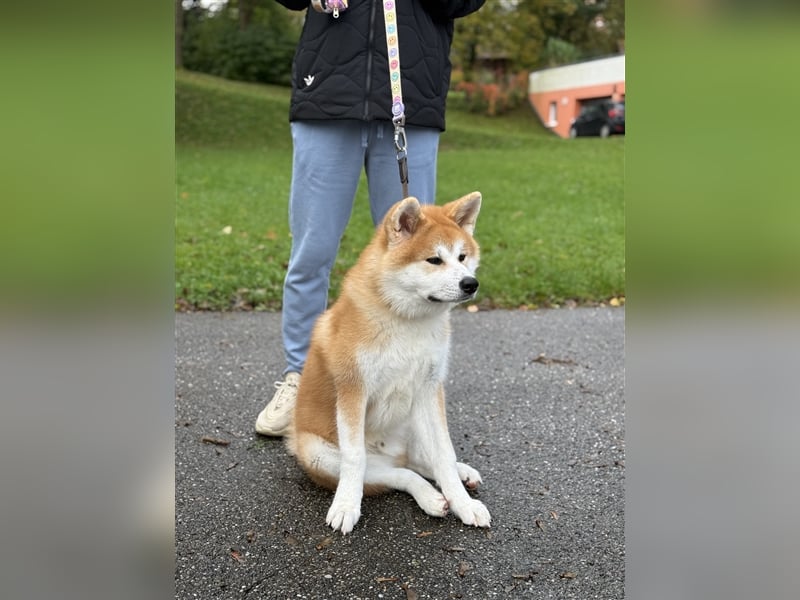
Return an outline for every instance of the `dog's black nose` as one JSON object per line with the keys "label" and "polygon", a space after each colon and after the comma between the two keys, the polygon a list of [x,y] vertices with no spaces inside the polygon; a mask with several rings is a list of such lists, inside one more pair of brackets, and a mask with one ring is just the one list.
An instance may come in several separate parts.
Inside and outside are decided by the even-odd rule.
{"label": "dog's black nose", "polygon": [[459,286],[461,290],[467,294],[474,294],[477,290],[479,286],[478,280],[473,277],[465,277],[460,281]]}

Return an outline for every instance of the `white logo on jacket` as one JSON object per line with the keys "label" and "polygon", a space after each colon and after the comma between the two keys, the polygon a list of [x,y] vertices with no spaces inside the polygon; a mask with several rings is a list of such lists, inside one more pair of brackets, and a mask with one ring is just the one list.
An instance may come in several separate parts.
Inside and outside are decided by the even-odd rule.
{"label": "white logo on jacket", "polygon": [[315,79],[315,75],[308,75],[304,78],[304,82],[306,83],[306,86],[311,86]]}

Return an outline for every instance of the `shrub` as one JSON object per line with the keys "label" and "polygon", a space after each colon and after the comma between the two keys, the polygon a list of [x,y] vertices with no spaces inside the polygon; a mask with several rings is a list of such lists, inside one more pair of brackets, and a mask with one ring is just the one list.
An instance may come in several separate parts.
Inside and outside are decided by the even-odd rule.
{"label": "shrub", "polygon": [[215,62],[215,74],[230,79],[242,81],[290,85],[291,65],[294,52],[294,43],[284,36],[281,40],[263,24],[252,24],[243,30],[237,28],[227,31],[221,39],[220,50]]}
{"label": "shrub", "polygon": [[476,113],[485,114],[489,116],[495,116],[503,114],[519,106],[527,100],[527,88],[528,76],[527,72],[522,72],[508,77],[501,83],[494,82],[480,83],[469,81],[458,81],[453,88],[456,93],[452,96],[453,104],[460,108]]}

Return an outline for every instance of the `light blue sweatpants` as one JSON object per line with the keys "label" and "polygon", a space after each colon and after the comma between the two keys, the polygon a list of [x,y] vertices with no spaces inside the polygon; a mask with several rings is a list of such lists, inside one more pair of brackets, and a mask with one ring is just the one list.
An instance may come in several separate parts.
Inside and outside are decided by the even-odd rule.
{"label": "light blue sweatpants", "polygon": [[[393,137],[395,127],[389,122],[331,121],[291,122],[293,145],[293,166],[289,205],[289,218],[292,237],[292,248],[283,290],[282,333],[287,366],[284,372],[302,372],[309,346],[311,332],[316,319],[326,309],[330,275],[342,237],[350,217],[362,169],[366,172],[372,221],[377,225],[391,206],[403,198]],[[417,197],[423,203],[433,204],[435,200],[436,164],[440,130],[406,126],[409,176],[409,195]]]}

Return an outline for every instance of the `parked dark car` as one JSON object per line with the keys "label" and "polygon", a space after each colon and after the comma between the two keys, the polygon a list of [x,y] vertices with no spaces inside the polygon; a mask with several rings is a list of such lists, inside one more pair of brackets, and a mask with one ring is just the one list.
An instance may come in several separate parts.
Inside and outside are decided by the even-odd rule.
{"label": "parked dark car", "polygon": [[571,126],[569,133],[570,137],[598,135],[605,138],[613,134],[625,134],[625,103],[608,100],[586,105],[581,109],[580,113]]}

